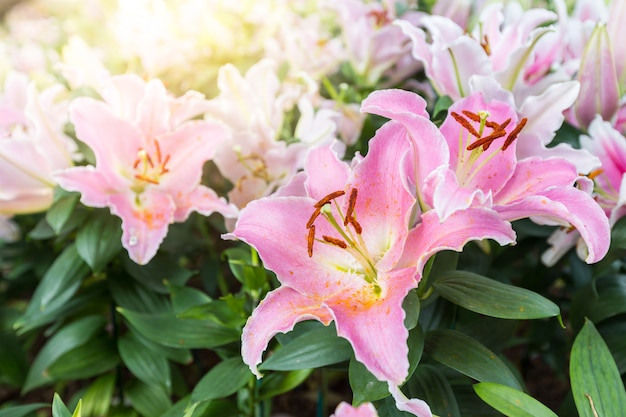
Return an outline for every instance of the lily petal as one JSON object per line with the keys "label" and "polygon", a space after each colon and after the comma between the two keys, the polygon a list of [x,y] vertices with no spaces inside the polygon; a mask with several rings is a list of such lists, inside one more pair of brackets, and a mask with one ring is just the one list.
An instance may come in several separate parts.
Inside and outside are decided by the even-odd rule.
{"label": "lily petal", "polygon": [[402,303],[409,291],[417,286],[414,267],[394,270],[380,278],[386,283],[381,298],[365,306],[361,301],[369,299],[362,296],[340,293],[335,298],[327,300],[327,304],[333,312],[337,327],[337,334],[349,340],[354,350],[356,359],[365,365],[370,372],[381,381],[390,381],[396,385],[400,384],[406,379],[409,369],[407,340],[409,331],[404,327],[405,312],[402,308]]}
{"label": "lily petal", "polygon": [[449,216],[445,221],[440,221],[436,211],[429,211],[421,215],[422,222],[410,231],[405,247],[405,254],[398,266],[417,266],[417,271],[421,273],[426,262],[434,253],[444,250],[452,250],[460,252],[467,242],[474,240],[493,239],[501,245],[513,243],[516,236],[509,222],[503,220],[499,214],[493,210],[485,208],[469,208],[462,211],[458,211]]}
{"label": "lily petal", "polygon": [[577,229],[587,246],[587,255],[584,260],[588,263],[595,263],[604,257],[608,251],[610,240],[610,229],[608,219],[596,201],[588,193],[573,187],[553,187],[547,190],[525,198],[521,201],[501,206],[493,206],[503,218],[511,221],[532,216],[535,221],[550,224],[561,224],[566,226],[570,224]]}
{"label": "lily petal", "polygon": [[257,366],[262,360],[262,355],[273,336],[280,332],[285,333],[293,329],[296,323],[310,319],[317,320],[327,325],[333,320],[328,309],[322,305],[321,300],[307,297],[291,288],[283,286],[267,294],[251,315],[243,329],[242,340],[242,356],[244,363],[250,366],[251,370],[259,379],[262,375]]}
{"label": "lily petal", "polygon": [[146,191],[139,196],[140,205],[136,205],[134,196],[126,194],[116,194],[108,196],[112,214],[119,216],[122,220],[122,245],[128,252],[131,259],[138,264],[143,265],[153,258],[167,233],[169,224],[173,222],[174,204],[171,198],[167,195]]}

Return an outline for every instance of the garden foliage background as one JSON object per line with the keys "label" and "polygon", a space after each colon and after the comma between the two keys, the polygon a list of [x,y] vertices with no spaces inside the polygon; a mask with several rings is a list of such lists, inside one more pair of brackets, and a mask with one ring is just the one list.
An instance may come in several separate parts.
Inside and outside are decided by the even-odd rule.
{"label": "garden foliage background", "polygon": [[194,416],[471,416],[564,416],[617,417],[626,415],[626,314],[626,226],[622,185],[626,164],[624,93],[626,85],[626,3],[435,0],[431,1],[299,0],[184,1],[43,0],[3,2],[0,74],[0,272],[0,416]]}

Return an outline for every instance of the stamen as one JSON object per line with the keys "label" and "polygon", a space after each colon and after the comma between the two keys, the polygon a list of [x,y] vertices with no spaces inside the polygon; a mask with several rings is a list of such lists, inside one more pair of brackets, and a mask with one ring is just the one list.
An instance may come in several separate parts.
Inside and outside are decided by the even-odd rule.
{"label": "stamen", "polygon": [[484,150],[488,149],[491,143],[495,140],[506,135],[506,131],[495,131],[489,135],[479,139],[468,146],[466,150],[472,150],[478,147],[483,146]]}
{"label": "stamen", "polygon": [[527,122],[528,118],[524,118],[520,120],[520,121],[507,137],[504,144],[502,147],[503,151],[507,149],[515,140]]}
{"label": "stamen", "polygon": [[[451,112],[451,116],[469,132],[469,133],[478,138],[480,135],[469,122],[456,112]],[[465,111],[462,112],[465,113]]]}
{"label": "stamen", "polygon": [[487,55],[489,56],[491,55],[491,51],[490,46],[487,35],[483,35],[483,38],[480,43],[481,46]]}
{"label": "stamen", "polygon": [[[170,155],[168,154],[165,158],[161,165],[162,169],[161,174],[163,174],[170,171],[166,168],[165,168],[167,164],[170,159]],[[158,156],[160,159],[160,154]]]}
{"label": "stamen", "polygon": [[498,127],[494,130],[504,130],[508,125],[511,121],[511,118],[507,118],[502,124],[498,125]]}
{"label": "stamen", "polygon": [[346,191],[336,191],[329,194],[320,200],[316,203],[314,205],[315,208],[320,208],[334,199],[344,195]]}
{"label": "stamen", "polygon": [[321,212],[319,207],[315,209],[315,210],[308,221],[306,225],[307,230],[308,229],[312,227],[314,227],[313,224],[314,222],[320,214]]}
{"label": "stamen", "polygon": [[345,219],[344,220],[344,226],[347,226],[349,222],[349,219],[353,217],[354,208],[355,208],[358,191],[356,188],[352,188],[350,194],[348,206]]}
{"label": "stamen", "polygon": [[313,247],[315,236],[315,226],[311,225],[309,229],[308,235],[307,238],[308,256],[312,258],[313,252]]}
{"label": "stamen", "polygon": [[140,163],[142,161],[138,158],[137,158],[133,165],[133,169],[136,169]]}
{"label": "stamen", "polygon": [[347,244],[340,239],[334,238],[329,236],[323,235],[322,237],[324,241],[339,247],[343,249],[345,249],[347,248]]}
{"label": "stamen", "polygon": [[[159,142],[155,139],[154,141],[156,154],[158,163],[161,163],[161,152]],[[166,163],[162,164],[165,165],[165,164]],[[168,157],[169,159],[169,154]]]}
{"label": "stamen", "polygon": [[481,118],[479,114],[471,112],[472,111],[466,110],[462,110],[462,113],[471,120],[475,122],[481,122]]}
{"label": "stamen", "polygon": [[602,168],[599,168],[591,172],[587,175],[588,178],[592,180],[601,175],[604,171]]}
{"label": "stamen", "polygon": [[137,179],[145,181],[153,184],[158,185],[159,183],[158,181],[141,174],[136,174],[135,177]]}
{"label": "stamen", "polygon": [[356,232],[356,233],[360,235],[362,232],[362,227],[354,217],[349,217],[351,218],[346,218],[348,221],[354,228]]}

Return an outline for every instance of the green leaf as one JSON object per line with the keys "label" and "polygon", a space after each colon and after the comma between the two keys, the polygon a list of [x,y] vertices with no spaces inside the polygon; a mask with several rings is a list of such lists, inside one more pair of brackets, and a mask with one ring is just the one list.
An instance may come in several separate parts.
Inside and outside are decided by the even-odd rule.
{"label": "green leaf", "polygon": [[21,405],[0,409],[0,417],[24,417],[39,409],[51,406],[46,403],[37,403],[33,404]]}
{"label": "green leaf", "polygon": [[35,291],[31,299],[24,315],[15,322],[14,327],[18,330],[18,334],[22,334],[31,329],[56,320],[59,314],[74,295],[80,286],[83,278],[89,273],[89,268],[77,253],[75,245],[71,243],[57,258],[45,274]]}
{"label": "green leaf", "polygon": [[82,396],[82,414],[86,417],[95,416],[93,417],[105,416],[109,415],[109,411],[112,401],[113,394],[115,386],[116,376],[114,373],[108,373],[97,378],[89,387]]}
{"label": "green leaf", "polygon": [[150,340],[135,330],[137,329],[130,328],[130,332],[133,333],[133,337],[141,342],[148,349],[159,355],[162,355],[171,360],[181,364],[190,364],[193,358],[189,349],[183,349],[179,347],[168,347]]}
{"label": "green leaf", "polygon": [[97,333],[102,330],[105,320],[100,316],[87,316],[66,325],[56,332],[44,346],[40,351],[29,370],[24,384],[22,389],[22,393],[26,393],[35,388],[50,383],[53,379],[48,370],[51,365],[64,354],[86,343]]}
{"label": "green leaf", "polygon": [[165,346],[187,348],[213,348],[240,340],[240,334],[238,330],[222,326],[211,320],[202,320],[191,318],[180,318],[172,313],[145,314],[133,312],[119,307],[118,310],[138,332],[150,340]]}
{"label": "green leaf", "polygon": [[182,399],[159,417],[179,417],[183,416],[188,417],[230,417],[239,415],[239,411],[235,402],[236,401],[222,400],[213,400],[209,402],[196,403],[190,404],[190,394]]}
{"label": "green leaf", "polygon": [[147,288],[133,280],[128,278],[125,274],[116,274],[109,277],[107,280],[111,295],[118,306],[133,311],[149,313],[164,313],[171,310],[168,298],[164,295]]}
{"label": "green leaf", "polygon": [[[29,364],[24,350],[18,338],[13,331],[6,331],[0,330],[0,363],[0,385],[6,384],[16,388],[22,387],[26,374],[29,368]],[[2,317],[2,312],[0,312],[0,317]]]}
{"label": "green leaf", "polygon": [[80,379],[92,377],[104,373],[114,368],[120,363],[114,341],[104,334],[102,336],[91,340],[87,343],[72,350],[59,357],[48,369],[49,375],[54,379]]}
{"label": "green leaf", "polygon": [[420,302],[419,297],[416,291],[410,291],[403,301],[403,305],[402,306],[406,314],[404,322],[405,327],[410,330],[416,327],[419,318],[420,308]]}
{"label": "green leaf", "polygon": [[336,331],[334,326],[322,327],[310,331],[296,338],[275,351],[271,356],[260,365],[259,369],[264,370],[281,370],[283,371],[312,368],[316,368],[346,361],[350,359],[352,355],[352,349],[348,341],[336,335]]}
{"label": "green leaf", "polygon": [[57,393],[55,393],[53,398],[52,409],[52,417],[72,417],[72,415],[65,405],[60,397]]}
{"label": "green leaf", "polygon": [[225,360],[219,363],[210,370],[197,384],[192,393],[191,398],[193,402],[209,401],[215,399],[225,397],[235,393],[249,381],[252,375],[247,365],[243,363],[240,357],[234,357]]}
{"label": "green leaf", "polygon": [[118,254],[121,249],[121,238],[122,232],[120,219],[110,214],[104,210],[99,210],[94,212],[85,225],[78,230],[76,237],[76,245],[78,253],[94,272],[98,272],[112,259]]}
{"label": "green leaf", "polygon": [[202,305],[206,303],[209,303],[213,300],[204,292],[194,288],[172,284],[165,282],[166,287],[169,289],[173,310],[176,313],[180,313],[192,307]]}
{"label": "green leaf", "polygon": [[452,330],[435,330],[427,333],[424,351],[435,360],[472,378],[482,382],[496,382],[510,386],[514,388],[521,389],[519,382],[509,367],[492,352],[474,339],[460,332]]}
{"label": "green leaf", "polygon": [[233,328],[242,328],[247,319],[244,309],[244,300],[236,298],[231,294],[219,300],[213,300],[205,304],[193,307],[183,312],[179,313],[179,317],[185,318],[210,319],[225,326]]}
{"label": "green leaf", "polygon": [[540,402],[522,391],[500,384],[487,382],[483,382],[473,385],[475,391],[481,399],[494,408],[509,417],[557,417],[557,415]]}
{"label": "green leaf", "polygon": [[583,325],[586,317],[594,323],[599,323],[602,321],[620,314],[626,313],[626,275],[611,275],[599,278],[580,289],[576,294],[572,303],[570,319],[575,329],[580,329]]}
{"label": "green leaf", "polygon": [[148,385],[140,381],[134,381],[126,388],[125,393],[130,400],[134,409],[144,417],[159,417],[169,409],[172,405],[168,395],[159,385]]}
{"label": "green leaf", "polygon": [[623,415],[626,408],[626,392],[616,365],[605,343],[591,321],[587,320],[576,338],[572,347],[570,362],[570,376],[573,396],[580,417],[615,416]]}
{"label": "green leaf", "polygon": [[171,379],[169,363],[164,355],[160,355],[146,347],[131,331],[128,334],[118,340],[118,351],[123,362],[133,375],[147,384],[156,384],[161,386],[166,392],[170,392],[172,383]]}
{"label": "green leaf", "polygon": [[282,372],[273,372],[263,377],[260,384],[258,399],[259,400],[269,399],[292,390],[301,384],[310,376],[314,369],[301,369],[303,370],[298,370]]}
{"label": "green leaf", "polygon": [[57,199],[56,200],[46,213],[46,220],[58,236],[61,232],[70,219],[81,195],[77,193],[69,193]]}
{"label": "green leaf", "polygon": [[127,257],[123,257],[124,268],[131,276],[145,287],[153,291],[164,294],[168,294],[169,290],[164,283],[165,281],[174,284],[183,286],[189,278],[194,275],[194,271],[189,270],[182,267],[170,256],[159,252],[147,265],[138,265]]}
{"label": "green leaf", "polygon": [[[380,381],[368,371],[364,365],[352,357],[349,366],[349,382],[353,392],[353,405],[359,405],[365,402],[372,402],[386,397],[390,394],[387,382]],[[416,327],[409,332],[409,337],[407,342],[409,349],[409,367],[408,378],[412,375],[416,368],[421,358],[424,345],[424,336],[421,327]]]}
{"label": "green leaf", "polygon": [[431,408],[433,414],[440,416],[457,417],[461,416],[454,394],[448,381],[441,371],[435,367],[430,365],[420,365],[408,382],[406,386],[407,392],[411,398],[419,398],[427,402]]}
{"label": "green leaf", "polygon": [[444,298],[460,306],[472,311],[492,317],[510,319],[529,319],[559,316],[560,311],[557,305],[536,293],[525,289],[501,283],[474,273],[463,271],[452,271],[439,276],[433,285],[437,292]]}

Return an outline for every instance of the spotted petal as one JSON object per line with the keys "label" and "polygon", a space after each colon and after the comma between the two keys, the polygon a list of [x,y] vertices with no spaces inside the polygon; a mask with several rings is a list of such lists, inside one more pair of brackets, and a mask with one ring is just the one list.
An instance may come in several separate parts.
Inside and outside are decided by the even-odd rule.
{"label": "spotted petal", "polygon": [[248,364],[255,375],[260,378],[262,376],[257,367],[262,360],[262,355],[273,336],[280,332],[285,333],[291,330],[299,321],[314,319],[328,325],[332,319],[329,310],[322,304],[321,300],[308,297],[288,287],[284,286],[269,293],[254,311],[243,329],[242,340],[242,356],[244,363]]}

